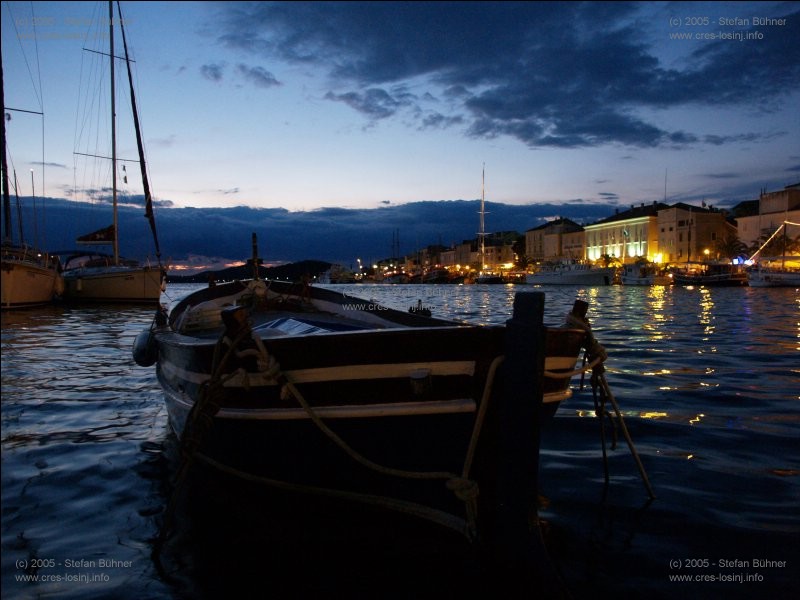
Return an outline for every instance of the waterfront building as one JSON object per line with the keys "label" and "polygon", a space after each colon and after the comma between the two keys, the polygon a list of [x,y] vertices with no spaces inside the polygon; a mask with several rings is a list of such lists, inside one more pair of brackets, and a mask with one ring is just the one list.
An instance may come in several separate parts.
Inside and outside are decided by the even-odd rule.
{"label": "waterfront building", "polygon": [[[800,223],[800,183],[796,183],[776,192],[761,192],[758,200],[742,202],[733,211],[736,218],[738,235],[739,239],[749,247],[755,246],[760,238],[765,235],[770,235],[785,221]],[[792,238],[800,234],[800,227],[789,225],[787,229],[787,235]]]}
{"label": "waterfront building", "polygon": [[726,213],[712,207],[699,207],[681,203],[670,206],[658,211],[659,248],[663,263],[673,263],[703,260],[707,258],[720,258],[713,254],[719,242],[737,235],[736,224],[727,218]]}
{"label": "waterfront building", "polygon": [[580,259],[584,257],[584,230],[582,226],[566,218],[559,218],[529,230],[525,232],[525,254],[530,261],[539,262],[565,258]]}
{"label": "waterfront building", "polygon": [[645,258],[651,262],[663,262],[659,250],[659,212],[669,207],[665,204],[655,202],[646,206],[643,202],[639,207],[633,206],[628,210],[618,211],[612,216],[585,227],[585,258],[594,262],[610,256],[623,264],[632,263],[641,258]]}

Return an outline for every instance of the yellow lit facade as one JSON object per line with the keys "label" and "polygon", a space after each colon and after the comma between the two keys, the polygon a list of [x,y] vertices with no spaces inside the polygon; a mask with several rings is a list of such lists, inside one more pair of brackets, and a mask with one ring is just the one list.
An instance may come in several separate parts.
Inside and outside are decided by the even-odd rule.
{"label": "yellow lit facade", "polygon": [[607,255],[624,264],[633,263],[638,259],[644,258],[652,262],[660,262],[659,241],[659,210],[665,209],[666,205],[655,203],[651,205],[642,205],[623,212],[618,212],[614,216],[591,225],[584,226],[585,238],[585,257],[591,261],[599,261]]}

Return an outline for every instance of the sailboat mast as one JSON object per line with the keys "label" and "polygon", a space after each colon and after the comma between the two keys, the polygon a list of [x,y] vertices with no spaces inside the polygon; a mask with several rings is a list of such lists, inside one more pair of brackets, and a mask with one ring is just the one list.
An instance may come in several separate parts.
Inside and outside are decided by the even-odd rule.
{"label": "sailboat mast", "polygon": [[480,213],[480,270],[482,273],[485,263],[485,226],[484,217],[485,211],[484,207],[485,197],[485,162],[482,169],[482,189]]}
{"label": "sailboat mast", "polygon": [[132,75],[123,19],[120,5],[117,1],[118,12],[126,63],[134,125],[144,194],[145,198],[146,213],[145,215],[149,222],[155,245],[156,257],[161,268],[161,255],[156,228],[155,219],[153,211],[153,204],[145,160],[144,150],[138,114],[138,110],[134,91]]}
{"label": "sailboat mast", "polygon": [[119,248],[117,204],[117,177],[116,168],[117,164],[116,145],[116,119],[115,96],[115,66],[114,43],[113,6],[113,1],[109,0],[109,12],[110,68],[111,114],[112,166],[112,194],[113,216],[113,246],[114,264],[119,265]]}
{"label": "sailboat mast", "polygon": [[782,225],[783,229],[783,244],[781,264],[781,269],[785,269],[786,252],[787,246],[787,224],[785,221]]}
{"label": "sailboat mast", "polygon": [[2,118],[2,143],[3,147],[2,162],[2,183],[3,205],[4,227],[4,242],[11,242],[11,208],[7,156],[6,124],[5,115],[4,90],[2,64],[2,55],[0,52],[0,101],[2,104],[3,113]]}

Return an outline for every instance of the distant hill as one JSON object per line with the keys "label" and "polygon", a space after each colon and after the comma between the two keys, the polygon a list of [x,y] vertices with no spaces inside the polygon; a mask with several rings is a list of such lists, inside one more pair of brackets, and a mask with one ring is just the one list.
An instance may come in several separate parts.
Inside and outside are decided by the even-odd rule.
{"label": "distant hill", "polygon": [[[331,263],[315,260],[306,260],[273,267],[266,267],[259,265],[259,277],[270,279],[277,279],[297,281],[306,276],[315,277],[331,268]],[[188,276],[177,276],[171,275],[167,278],[169,283],[205,283],[212,279],[216,281],[227,281],[237,279],[251,279],[253,275],[252,261],[248,261],[247,264],[215,271],[211,270]]]}

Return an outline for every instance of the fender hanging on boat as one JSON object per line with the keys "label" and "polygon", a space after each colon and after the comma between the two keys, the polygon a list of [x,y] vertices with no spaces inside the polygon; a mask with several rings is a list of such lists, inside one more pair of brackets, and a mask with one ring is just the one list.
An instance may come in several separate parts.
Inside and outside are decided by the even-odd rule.
{"label": "fender hanging on boat", "polygon": [[158,345],[155,337],[150,330],[146,330],[139,333],[134,340],[132,354],[137,365],[144,367],[148,367],[154,365],[158,358]]}

